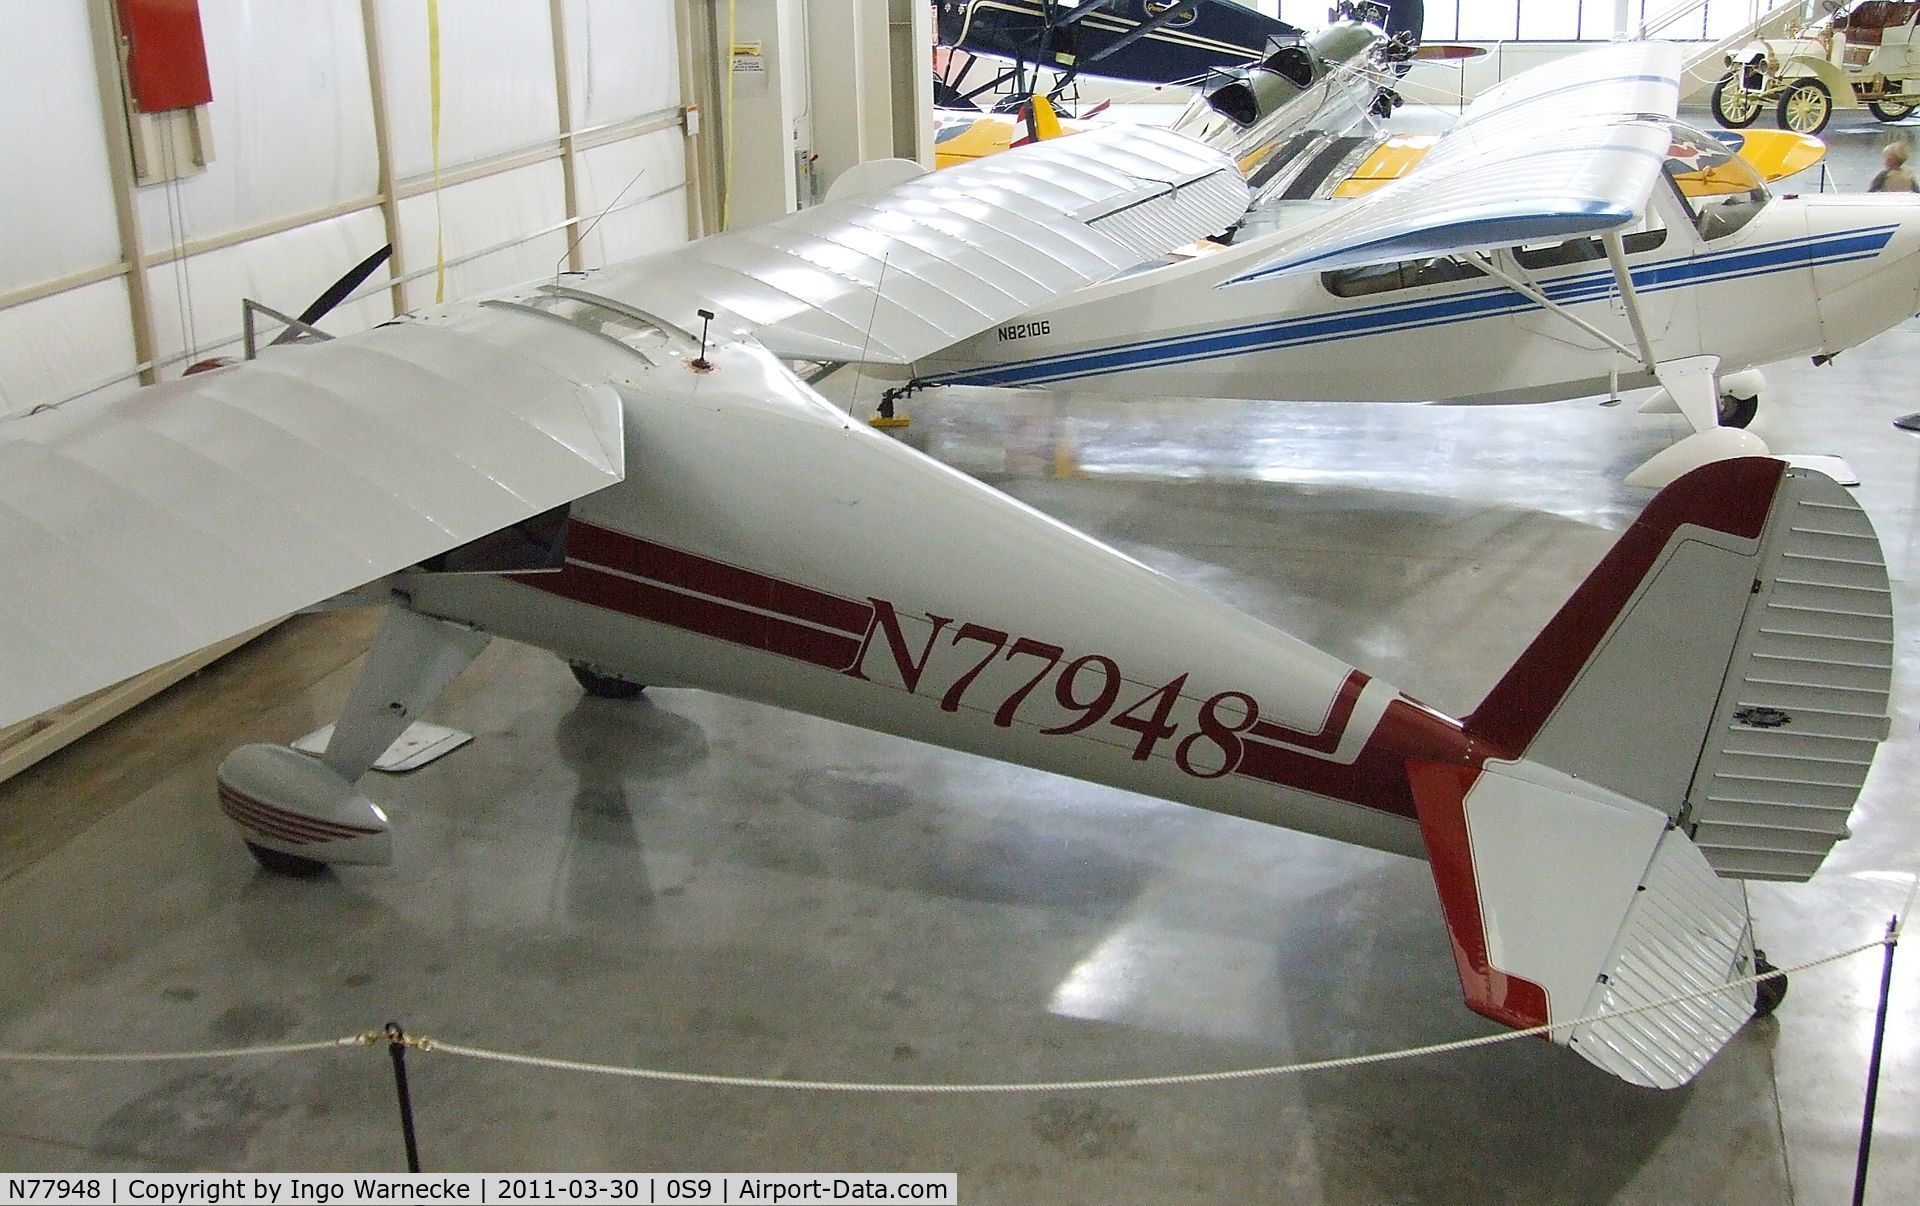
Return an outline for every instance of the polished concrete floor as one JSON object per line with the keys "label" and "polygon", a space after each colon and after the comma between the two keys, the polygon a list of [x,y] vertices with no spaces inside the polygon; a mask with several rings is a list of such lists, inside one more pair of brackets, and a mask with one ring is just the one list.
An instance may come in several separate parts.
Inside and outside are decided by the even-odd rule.
{"label": "polished concrete floor", "polygon": [[[0,790],[0,1049],[129,1051],[325,1038],[398,1019],[414,1032],[549,1055],[727,1074],[919,1081],[1081,1078],[1234,1068],[1426,1044],[1495,1030],[1464,1009],[1425,865],[694,692],[658,691],[631,705],[584,700],[558,661],[497,641],[432,713],[478,738],[440,764],[370,785],[396,819],[396,866],[294,882],[258,871],[212,804],[212,767],[235,743],[293,738],[332,718],[370,628],[367,616],[298,619]],[[645,1084],[415,1055],[410,1066],[428,1169],[956,1170],[967,1202],[1843,1201],[1850,1184],[1879,960],[1871,955],[1797,976],[1778,1016],[1749,1025],[1688,1089],[1638,1091],[1537,1040],[1356,1071],[1171,1089],[968,1097],[835,1096]],[[1450,710],[1472,705],[1648,498],[1619,484],[1626,471],[1679,434],[1676,420],[1583,402],[1499,409],[1178,403],[1122,406],[1035,394],[955,391],[914,399],[907,441]],[[353,1050],[243,1063],[0,1067],[0,1166],[9,1169],[398,1169],[403,1157],[384,1053]],[[1920,756],[1920,439],[1888,424],[1920,406],[1920,322],[1826,366],[1780,365],[1757,427],[1779,451],[1841,452],[1853,461],[1894,572],[1901,624],[1895,719],[1847,841],[1810,885],[1754,889],[1755,924],[1775,962],[1791,964],[1874,938],[1920,868],[1914,788]],[[1920,1163],[1920,940],[1900,954],[1869,1200],[1910,1202]],[[1836,130],[1836,176],[1872,156],[1879,132]]]}

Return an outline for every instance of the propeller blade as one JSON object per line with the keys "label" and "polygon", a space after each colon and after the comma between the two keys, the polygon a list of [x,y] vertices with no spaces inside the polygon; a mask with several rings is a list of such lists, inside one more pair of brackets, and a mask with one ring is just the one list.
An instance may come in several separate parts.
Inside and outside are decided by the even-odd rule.
{"label": "propeller blade", "polygon": [[[298,316],[299,323],[309,326],[316,324],[350,295],[390,258],[393,245],[387,244],[351,269],[311,302]],[[267,345],[276,346],[298,336],[301,328],[289,326]]]}

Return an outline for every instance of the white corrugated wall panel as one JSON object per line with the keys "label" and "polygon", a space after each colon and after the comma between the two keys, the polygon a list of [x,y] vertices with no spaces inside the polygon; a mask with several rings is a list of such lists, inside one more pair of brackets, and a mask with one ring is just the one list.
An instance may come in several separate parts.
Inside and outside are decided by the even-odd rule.
{"label": "white corrugated wall panel", "polygon": [[566,0],[564,11],[568,57],[571,109],[576,129],[589,128],[679,106],[681,98],[673,0]]}
{"label": "white corrugated wall panel", "polygon": [[0,291],[59,278],[119,261],[120,251],[86,5],[69,3],[10,10],[0,40],[0,148],[5,148],[0,173],[0,226],[5,248],[0,254]]}
{"label": "white corrugated wall panel", "polygon": [[[199,356],[240,353],[232,341],[242,329],[240,300],[248,297],[288,314],[296,314],[351,267],[385,243],[384,224],[378,208],[371,208],[155,267],[148,272],[157,353],[162,359],[193,347]],[[332,334],[342,334],[367,328],[391,316],[388,292],[383,291],[336,310],[319,325]],[[172,365],[165,375],[175,376],[185,365]],[[269,339],[279,328],[263,326]]]}
{"label": "white corrugated wall panel", "polygon": [[[522,0],[463,0],[439,5],[441,99],[441,165],[445,167],[483,159],[559,136],[559,125],[549,6]],[[395,175],[404,179],[432,172],[428,42],[424,3],[387,3],[376,6]]]}
{"label": "white corrugated wall panel", "polygon": [[581,214],[593,225],[581,243],[586,265],[594,268],[686,242],[685,135],[677,126],[579,153],[576,163],[576,193]]}
{"label": "white corrugated wall panel", "polygon": [[[528,233],[555,225],[565,218],[562,166],[555,159],[444,189],[440,209],[444,222],[444,247],[447,260],[512,242],[513,246],[447,269],[446,301],[547,276],[564,267],[569,234],[559,229],[527,240]],[[399,209],[401,240],[409,272],[432,268],[436,255],[436,213],[434,196],[430,193],[402,200]],[[434,302],[434,277],[430,274],[408,285],[408,305],[414,309]]]}
{"label": "white corrugated wall panel", "polygon": [[136,362],[125,279],[117,277],[0,310],[0,412],[2,416],[69,396]]}
{"label": "white corrugated wall panel", "polygon": [[144,186],[138,191],[142,229],[149,251],[321,210],[377,192],[377,155],[365,48],[358,7],[350,4],[287,4],[269,0],[201,0],[202,24],[214,99],[208,109],[215,153],[205,172],[173,183]]}

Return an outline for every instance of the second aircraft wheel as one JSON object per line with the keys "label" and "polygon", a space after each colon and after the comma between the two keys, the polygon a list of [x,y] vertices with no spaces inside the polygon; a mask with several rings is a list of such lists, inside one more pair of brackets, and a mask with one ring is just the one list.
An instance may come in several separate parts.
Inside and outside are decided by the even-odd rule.
{"label": "second aircraft wheel", "polygon": [[1742,398],[1727,394],[1722,394],[1719,400],[1718,416],[1720,425],[1725,427],[1740,428],[1747,428],[1756,416],[1759,402],[1758,396]]}

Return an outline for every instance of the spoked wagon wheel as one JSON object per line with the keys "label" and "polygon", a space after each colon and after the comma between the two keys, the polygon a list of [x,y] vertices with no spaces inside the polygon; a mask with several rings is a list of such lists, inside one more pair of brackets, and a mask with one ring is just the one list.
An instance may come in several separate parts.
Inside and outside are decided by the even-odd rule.
{"label": "spoked wagon wheel", "polygon": [[1831,91],[1817,79],[1803,78],[1791,83],[1780,98],[1777,111],[1779,127],[1797,133],[1811,135],[1820,133],[1826,126],[1831,117],[1833,104]]}
{"label": "spoked wagon wheel", "polygon": [[1714,87],[1710,100],[1710,107],[1716,120],[1725,127],[1737,129],[1749,126],[1758,118],[1764,106],[1760,94],[1745,87],[1744,74],[1738,67],[1727,72]]}
{"label": "spoked wagon wheel", "polygon": [[1906,101],[1904,93],[1905,81],[1893,81],[1893,87],[1883,99],[1866,101],[1867,107],[1878,120],[1885,122],[1897,122],[1911,114],[1920,104],[1920,95],[1915,95],[1914,101]]}

